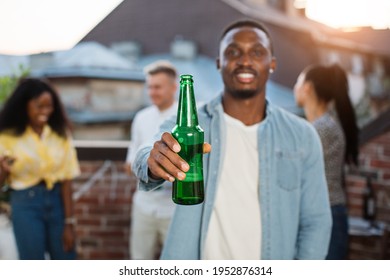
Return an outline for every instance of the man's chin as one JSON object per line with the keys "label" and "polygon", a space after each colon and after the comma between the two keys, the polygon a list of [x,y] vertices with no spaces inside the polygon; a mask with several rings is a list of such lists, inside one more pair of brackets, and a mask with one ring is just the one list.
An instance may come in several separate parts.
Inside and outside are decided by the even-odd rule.
{"label": "man's chin", "polygon": [[241,99],[249,99],[257,95],[257,91],[253,90],[237,90],[235,91],[231,91],[231,93],[234,98]]}

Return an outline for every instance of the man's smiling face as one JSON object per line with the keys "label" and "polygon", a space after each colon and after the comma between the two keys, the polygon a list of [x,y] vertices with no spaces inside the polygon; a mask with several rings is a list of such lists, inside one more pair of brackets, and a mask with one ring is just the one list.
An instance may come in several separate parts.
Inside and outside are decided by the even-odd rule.
{"label": "man's smiling face", "polygon": [[271,53],[271,42],[267,35],[261,30],[257,28],[244,26],[235,28],[231,30],[225,35],[220,44],[220,54],[216,64],[221,71],[225,86],[225,93],[230,94],[234,97],[242,99],[250,98],[258,94],[265,93],[265,85],[268,79],[270,70],[275,68],[275,60]]}

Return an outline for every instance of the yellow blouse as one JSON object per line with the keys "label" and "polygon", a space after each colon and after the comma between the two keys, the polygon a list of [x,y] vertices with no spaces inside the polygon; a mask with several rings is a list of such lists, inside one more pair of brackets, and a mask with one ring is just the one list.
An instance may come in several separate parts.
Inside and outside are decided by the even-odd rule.
{"label": "yellow blouse", "polygon": [[80,170],[75,149],[70,138],[62,138],[47,125],[43,129],[41,137],[33,131],[31,127],[27,127],[26,131],[21,135],[17,136],[6,133],[0,133],[0,154],[8,153],[15,158],[8,180],[9,185],[16,190],[21,190],[35,185],[42,180],[46,181],[47,188],[51,189],[55,183],[59,181],[72,179],[80,174]]}

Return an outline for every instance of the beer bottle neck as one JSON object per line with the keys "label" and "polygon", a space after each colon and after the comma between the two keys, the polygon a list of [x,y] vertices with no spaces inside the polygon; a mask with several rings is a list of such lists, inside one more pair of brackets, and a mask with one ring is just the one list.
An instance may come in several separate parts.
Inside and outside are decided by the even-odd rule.
{"label": "beer bottle neck", "polygon": [[183,127],[193,127],[198,125],[198,121],[196,105],[194,93],[193,85],[191,80],[182,80],[180,83],[180,93],[178,109],[177,118],[177,125]]}

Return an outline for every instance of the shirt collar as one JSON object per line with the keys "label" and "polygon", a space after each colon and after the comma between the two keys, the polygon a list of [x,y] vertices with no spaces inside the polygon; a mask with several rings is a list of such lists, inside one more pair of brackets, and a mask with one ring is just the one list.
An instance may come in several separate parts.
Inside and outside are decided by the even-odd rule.
{"label": "shirt collar", "polygon": [[[46,138],[47,137],[48,137],[52,130],[49,125],[46,124],[43,128],[42,135],[39,137],[42,139]],[[26,129],[26,132],[29,134],[36,134],[36,133],[29,124]]]}
{"label": "shirt collar", "polygon": [[[209,115],[212,116],[219,111],[222,113],[223,113],[222,102],[222,94],[219,94],[219,95],[210,101],[206,106],[206,110]],[[266,99],[266,112],[264,120],[261,122],[263,122],[270,118],[274,109],[274,105]]]}

